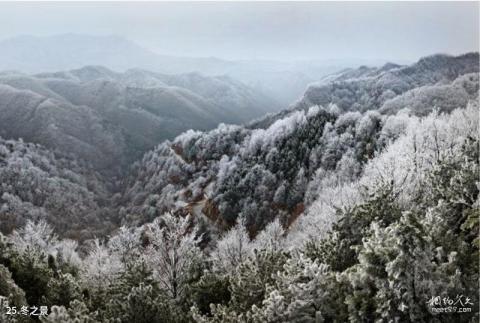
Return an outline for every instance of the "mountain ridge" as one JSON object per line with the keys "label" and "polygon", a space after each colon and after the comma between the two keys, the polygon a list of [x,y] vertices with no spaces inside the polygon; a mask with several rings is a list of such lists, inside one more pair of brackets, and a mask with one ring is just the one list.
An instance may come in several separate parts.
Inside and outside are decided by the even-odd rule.
{"label": "mountain ridge", "polygon": [[[97,36],[78,34],[61,34],[50,36],[27,36],[0,41],[0,70],[18,70],[29,73],[40,73],[76,69],[86,65],[102,65],[116,71],[123,72],[132,68],[139,68],[166,74],[180,74],[194,71],[209,76],[228,75],[274,98],[285,106],[302,95],[307,85],[325,75],[347,67],[356,66],[361,60],[327,60],[323,61],[313,60],[289,62],[258,60],[228,60],[212,57],[187,57],[163,55],[144,48],[134,42],[118,36]],[[366,61],[375,64],[384,64],[382,60]]]}
{"label": "mountain ridge", "polygon": [[308,108],[314,105],[327,105],[334,102],[343,112],[350,111],[357,111],[380,110],[387,101],[416,87],[435,85],[440,82],[450,83],[456,78],[469,73],[479,74],[479,52],[472,52],[456,56],[441,54],[435,54],[421,58],[418,62],[405,66],[390,63],[380,67],[370,67],[363,66],[356,69],[347,69],[342,72],[326,76],[318,82],[309,86],[302,97],[288,108],[276,114],[273,114],[250,123],[251,127],[271,124],[276,118],[285,116],[294,111]]}

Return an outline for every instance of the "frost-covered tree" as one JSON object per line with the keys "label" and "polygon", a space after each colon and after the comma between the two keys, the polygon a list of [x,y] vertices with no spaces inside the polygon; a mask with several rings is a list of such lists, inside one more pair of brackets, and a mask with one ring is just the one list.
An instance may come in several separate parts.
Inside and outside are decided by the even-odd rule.
{"label": "frost-covered tree", "polygon": [[155,220],[148,228],[149,243],[145,250],[146,256],[146,260],[154,270],[154,278],[159,281],[160,288],[164,289],[171,298],[175,299],[179,297],[183,297],[188,283],[197,269],[201,260],[201,254],[198,245],[201,237],[198,237],[196,230],[192,225],[190,217],[180,218],[167,213],[163,216]]}
{"label": "frost-covered tree", "polygon": [[50,309],[50,313],[46,316],[41,316],[39,320],[43,323],[65,323],[69,322],[82,323],[98,323],[99,321],[95,319],[93,314],[90,313],[86,305],[82,301],[75,300],[70,303],[68,308],[61,306],[52,306]]}
{"label": "frost-covered tree", "polygon": [[248,234],[244,225],[240,220],[236,225],[232,228],[220,239],[211,255],[211,260],[215,269],[221,272],[232,272],[241,263],[245,260],[250,253],[252,248]]}
{"label": "frost-covered tree", "polygon": [[287,257],[282,251],[274,251],[267,249],[257,250],[236,268],[235,272],[231,274],[230,279],[231,303],[231,307],[235,310],[241,312],[249,311],[253,305],[260,305],[265,296],[267,287],[275,282],[273,275],[282,269]]}
{"label": "frost-covered tree", "polygon": [[288,259],[283,267],[283,271],[279,272],[275,278],[275,283],[269,288],[267,296],[263,302],[262,306],[254,306],[252,309],[252,321],[257,322],[315,322],[324,320],[324,308],[327,308],[326,303],[327,297],[325,287],[328,283],[327,275],[329,274],[327,266],[313,262],[302,255]]}

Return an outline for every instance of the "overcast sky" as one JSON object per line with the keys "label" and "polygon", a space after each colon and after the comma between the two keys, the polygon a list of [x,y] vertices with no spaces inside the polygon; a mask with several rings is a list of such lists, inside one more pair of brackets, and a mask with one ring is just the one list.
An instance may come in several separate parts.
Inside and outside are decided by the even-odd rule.
{"label": "overcast sky", "polygon": [[415,60],[422,56],[440,52],[454,54],[479,50],[479,2],[322,2],[283,2],[241,3],[237,2],[143,3],[0,3],[0,39],[7,38],[22,34],[39,35],[49,35],[63,33],[77,33],[99,35],[113,34],[123,36],[159,53],[187,56],[214,56],[229,59],[244,59],[259,58],[284,60],[297,59],[360,58],[370,59]]}

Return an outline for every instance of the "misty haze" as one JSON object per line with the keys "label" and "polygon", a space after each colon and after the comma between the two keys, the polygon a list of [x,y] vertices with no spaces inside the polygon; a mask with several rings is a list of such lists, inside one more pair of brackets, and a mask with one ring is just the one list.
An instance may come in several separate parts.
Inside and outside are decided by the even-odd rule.
{"label": "misty haze", "polygon": [[479,2],[36,2],[4,2],[0,4],[0,322],[87,323],[143,323],[418,322],[479,322],[479,147]]}

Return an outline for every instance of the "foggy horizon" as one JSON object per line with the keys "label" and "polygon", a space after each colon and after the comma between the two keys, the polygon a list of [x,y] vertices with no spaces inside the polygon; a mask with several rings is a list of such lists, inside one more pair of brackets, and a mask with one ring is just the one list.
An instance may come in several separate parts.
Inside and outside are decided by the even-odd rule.
{"label": "foggy horizon", "polygon": [[403,63],[416,61],[418,58],[438,53],[456,55],[479,50],[479,32],[477,27],[479,22],[478,3],[474,2],[396,3],[348,2],[323,3],[301,2],[255,3],[236,2],[224,3],[187,2],[181,3],[144,3],[140,6],[129,2],[118,3],[0,3],[0,40],[24,36],[46,37],[67,34],[98,36],[119,36],[157,54],[184,57],[211,57],[227,60],[263,60],[283,62],[318,60],[354,60],[389,61]]}

